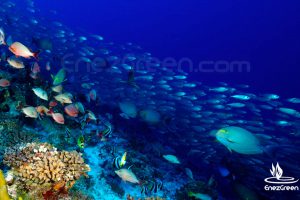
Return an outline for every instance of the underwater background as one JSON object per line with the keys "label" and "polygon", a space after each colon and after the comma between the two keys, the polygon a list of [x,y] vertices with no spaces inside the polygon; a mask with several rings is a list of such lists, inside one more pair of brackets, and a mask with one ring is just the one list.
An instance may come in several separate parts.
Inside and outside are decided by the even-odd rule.
{"label": "underwater background", "polygon": [[300,155],[300,83],[299,78],[300,28],[300,3],[293,1],[208,1],[204,0],[172,1],[105,0],[65,1],[2,0],[0,10],[0,160],[0,200],[17,199],[97,199],[164,199],[179,200],[200,199],[204,200],[215,199],[299,199]]}

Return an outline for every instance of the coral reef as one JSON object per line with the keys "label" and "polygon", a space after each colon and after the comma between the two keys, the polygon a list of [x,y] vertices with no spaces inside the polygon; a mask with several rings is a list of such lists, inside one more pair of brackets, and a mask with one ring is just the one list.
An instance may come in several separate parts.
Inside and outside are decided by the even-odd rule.
{"label": "coral reef", "polygon": [[1,113],[0,121],[0,125],[2,128],[3,129],[9,131],[15,131],[13,132],[20,130],[21,128],[20,124],[21,124],[19,120],[18,119],[14,119],[10,118],[9,114],[5,114]]}
{"label": "coral reef", "polygon": [[47,198],[44,196],[57,196],[61,194],[67,194],[67,192],[82,175],[87,176],[86,172],[90,170],[89,166],[84,161],[80,153],[75,151],[71,152],[63,151],[57,151],[57,149],[48,143],[28,143],[26,145],[8,149],[3,158],[3,163],[11,167],[15,176],[14,185],[17,185],[17,190],[22,191],[26,191],[31,196],[35,197],[35,199],[41,198]]}
{"label": "coral reef", "polygon": [[166,200],[164,198],[158,197],[152,197],[138,198],[138,199],[133,197],[128,194],[126,198],[128,200]]}
{"label": "coral reef", "polygon": [[[22,129],[20,128],[15,128],[15,131],[10,130],[7,126],[14,125],[18,125],[18,127],[20,127],[21,122],[20,124],[19,122],[19,126],[16,119],[15,123],[8,123],[3,126],[0,125],[0,158],[2,161],[2,158],[7,148],[11,148],[21,144],[24,144],[36,141],[39,141],[40,137],[39,133],[34,131],[35,130],[26,130],[25,126],[22,127]],[[15,121],[11,121],[7,120],[9,122],[13,122]],[[0,123],[1,125],[1,121]]]}

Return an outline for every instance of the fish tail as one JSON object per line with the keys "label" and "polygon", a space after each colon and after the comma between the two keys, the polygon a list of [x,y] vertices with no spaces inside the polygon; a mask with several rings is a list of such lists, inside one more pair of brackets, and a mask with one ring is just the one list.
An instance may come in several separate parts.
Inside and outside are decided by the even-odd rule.
{"label": "fish tail", "polygon": [[52,108],[52,106],[47,113],[48,114],[52,115],[54,112]]}
{"label": "fish tail", "polygon": [[38,51],[33,53],[33,56],[38,62],[39,58],[38,57],[41,51],[39,49]]}
{"label": "fish tail", "polygon": [[139,180],[138,185],[142,187],[146,182],[145,180]]}

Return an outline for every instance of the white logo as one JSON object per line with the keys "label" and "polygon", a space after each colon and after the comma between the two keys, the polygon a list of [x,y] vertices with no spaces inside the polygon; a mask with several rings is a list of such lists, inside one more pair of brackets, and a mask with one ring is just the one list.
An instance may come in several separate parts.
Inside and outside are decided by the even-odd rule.
{"label": "white logo", "polygon": [[273,164],[272,162],[272,169],[270,171],[273,177],[269,177],[265,179],[265,182],[275,184],[292,184],[298,182],[299,178],[298,180],[294,180],[296,179],[292,177],[281,176],[283,175],[283,171],[277,162],[276,169]]}
{"label": "white logo", "polygon": [[[289,185],[292,184],[297,183],[299,180],[300,179],[296,180],[296,179],[292,177],[282,176],[283,175],[283,171],[277,162],[276,166],[275,168],[272,162],[272,168],[270,171],[272,175],[272,177],[265,178],[264,181],[267,183],[274,184],[278,184],[274,186],[265,185],[264,189],[268,191],[270,190],[273,191],[287,191],[292,190],[290,191],[299,190],[299,187],[296,185]],[[286,184],[289,184],[287,187]]]}

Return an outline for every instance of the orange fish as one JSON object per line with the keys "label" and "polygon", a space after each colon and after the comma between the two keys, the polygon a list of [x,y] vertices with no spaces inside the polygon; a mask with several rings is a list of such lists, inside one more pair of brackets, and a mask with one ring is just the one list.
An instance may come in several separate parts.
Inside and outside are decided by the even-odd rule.
{"label": "orange fish", "polygon": [[42,117],[45,113],[46,115],[49,111],[50,110],[45,107],[45,106],[38,106],[37,108],[36,106],[36,110]]}
{"label": "orange fish", "polygon": [[58,123],[59,124],[64,124],[65,120],[64,121],[64,116],[60,113],[53,113],[53,112],[52,110],[52,114],[51,114],[54,121]]}
{"label": "orange fish", "polygon": [[55,101],[51,101],[49,104],[50,107],[54,107],[58,105],[59,104]]}
{"label": "orange fish", "polygon": [[10,82],[6,79],[0,79],[0,86],[2,87],[6,87],[10,86]]}
{"label": "orange fish", "polygon": [[31,52],[26,46],[19,42],[14,42],[9,48],[10,51],[14,54],[15,54],[16,57],[21,57],[28,58],[33,57],[37,59],[38,59],[38,56],[39,52]]}
{"label": "orange fish", "polygon": [[65,107],[65,111],[69,116],[73,117],[77,117],[79,112],[78,108],[73,104],[71,104]]}

